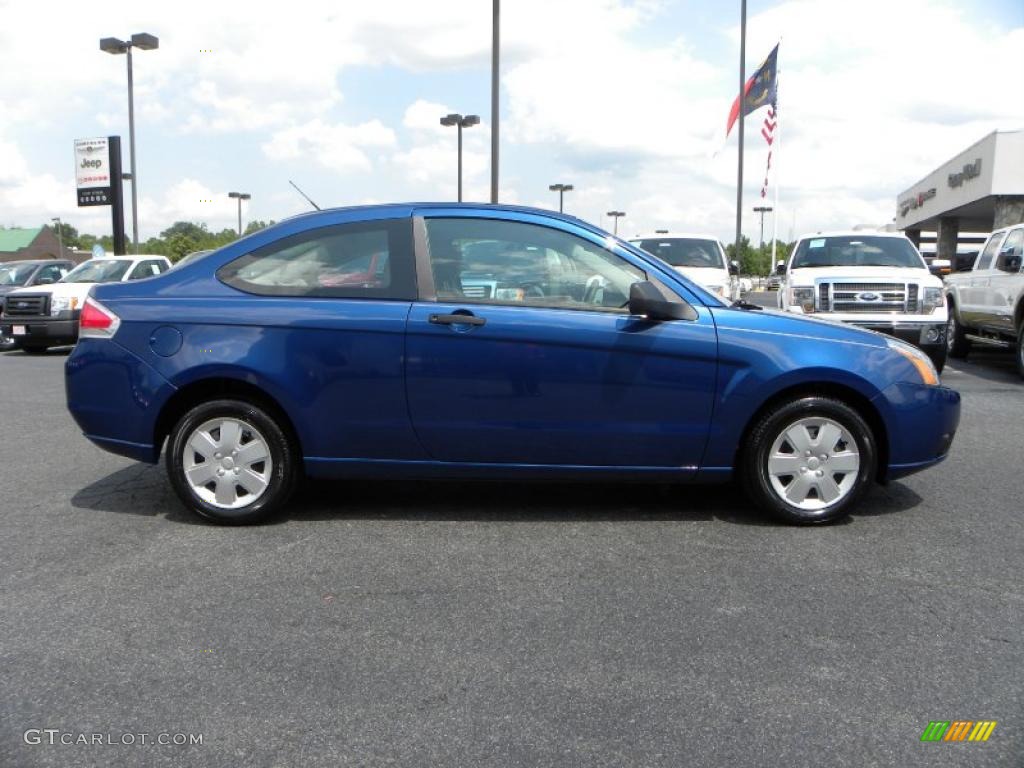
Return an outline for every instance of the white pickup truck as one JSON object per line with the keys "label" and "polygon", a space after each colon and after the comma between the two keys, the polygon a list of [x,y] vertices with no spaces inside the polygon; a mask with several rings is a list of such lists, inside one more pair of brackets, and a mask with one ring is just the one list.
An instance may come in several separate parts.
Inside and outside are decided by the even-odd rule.
{"label": "white pickup truck", "polygon": [[133,280],[156,276],[170,268],[170,262],[166,257],[157,255],[133,255],[95,258],[80,264],[55,283],[17,289],[7,294],[0,309],[0,335],[12,338],[17,347],[30,354],[43,353],[48,347],[73,344],[77,341],[79,316],[85,300],[93,284]]}
{"label": "white pickup truck", "polygon": [[921,348],[931,359],[938,371],[942,371],[947,355],[946,337],[947,314],[942,280],[932,274],[925,261],[909,239],[900,233],[850,231],[811,234],[800,237],[787,264],[778,268],[783,275],[778,296],[778,308],[794,313],[813,314],[892,335]]}
{"label": "white pickup truck", "polygon": [[1024,257],[1024,223],[996,230],[990,235],[975,262],[971,271],[952,274],[946,279],[946,294],[949,307],[948,329],[947,334],[949,355],[955,358],[965,358],[974,343],[1014,348],[1018,372],[1024,378],[1024,273],[1021,268]]}

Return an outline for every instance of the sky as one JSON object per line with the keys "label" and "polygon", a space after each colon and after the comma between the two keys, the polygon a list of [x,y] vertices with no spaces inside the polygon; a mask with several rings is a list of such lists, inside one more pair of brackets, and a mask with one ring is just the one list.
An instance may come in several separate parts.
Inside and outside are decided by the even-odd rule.
{"label": "sky", "polygon": [[[72,145],[76,138],[121,134],[128,169],[126,58],[99,51],[98,39],[147,32],[160,37],[159,50],[134,52],[139,217],[142,240],[181,220],[204,222],[213,230],[236,226],[237,208],[228,191],[249,192],[243,218],[279,220],[310,208],[287,181],[293,180],[322,207],[417,200],[456,199],[456,134],[438,123],[446,113],[480,114],[481,124],[464,132],[464,199],[489,200],[491,4],[488,0],[295,0],[291,3],[123,0],[88,3],[0,0],[0,226],[39,226],[58,216],[84,233],[109,234],[109,208],[77,208]],[[503,0],[500,93],[500,202],[558,208],[550,183],[571,183],[565,211],[611,230],[607,210],[625,210],[620,235],[668,229],[735,238],[737,131],[723,142],[727,112],[738,91],[739,3],[686,0]],[[779,136],[774,155],[778,236],[789,241],[804,232],[891,222],[898,194],[992,130],[1024,129],[1020,56],[1024,48],[1024,3],[1019,0],[752,0],[748,3],[747,76],[779,41]],[[757,242],[760,219],[751,211],[761,200],[768,145],[760,136],[763,110],[747,117],[743,232]]]}

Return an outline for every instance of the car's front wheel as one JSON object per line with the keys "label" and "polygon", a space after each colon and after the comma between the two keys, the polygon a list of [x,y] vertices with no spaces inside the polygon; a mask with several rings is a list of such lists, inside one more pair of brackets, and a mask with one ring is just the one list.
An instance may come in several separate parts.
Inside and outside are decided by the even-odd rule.
{"label": "car's front wheel", "polygon": [[1016,349],[1016,362],[1019,375],[1024,379],[1024,323],[1023,321],[1017,330]]}
{"label": "car's front wheel", "polygon": [[832,398],[809,396],[795,399],[763,415],[752,429],[740,468],[747,491],[755,503],[787,522],[803,524],[825,523],[845,516],[871,483],[875,473],[877,452],[873,432],[858,412],[843,402]]}
{"label": "car's front wheel", "polygon": [[250,524],[262,522],[282,511],[294,484],[298,455],[281,426],[266,410],[248,402],[225,399],[197,405],[182,416],[170,433],[166,461],[167,472],[173,488],[183,503],[197,514],[220,524]]}

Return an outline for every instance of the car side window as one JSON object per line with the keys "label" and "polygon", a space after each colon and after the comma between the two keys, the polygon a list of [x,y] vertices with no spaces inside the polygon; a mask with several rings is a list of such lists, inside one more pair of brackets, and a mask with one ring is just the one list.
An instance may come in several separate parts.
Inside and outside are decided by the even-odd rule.
{"label": "car side window", "polygon": [[283,238],[229,263],[218,270],[218,277],[228,285],[249,293],[273,296],[398,299],[410,300],[415,297],[415,278],[412,253],[411,219],[402,218],[324,227]]}
{"label": "car side window", "polygon": [[976,270],[983,270],[992,268],[994,259],[1004,238],[1004,233],[996,233],[991,236],[982,253],[977,265]]}
{"label": "car side window", "polygon": [[477,218],[427,218],[426,225],[430,262],[437,300],[557,308],[561,309],[626,311],[631,284],[647,279],[644,272],[610,251],[585,239],[561,230],[528,223]]}
{"label": "car side window", "polygon": [[35,279],[35,284],[49,284],[58,281],[64,274],[59,265],[48,265],[41,268]]}
{"label": "car side window", "polygon": [[138,263],[133,269],[128,278],[130,280],[134,280],[146,278],[161,274],[165,266],[163,262],[158,260],[145,260]]}
{"label": "car side window", "polygon": [[1019,269],[1024,243],[1024,229],[1016,229],[1009,232],[1004,241],[1000,249],[996,264],[996,268],[1007,271],[1016,271]]}

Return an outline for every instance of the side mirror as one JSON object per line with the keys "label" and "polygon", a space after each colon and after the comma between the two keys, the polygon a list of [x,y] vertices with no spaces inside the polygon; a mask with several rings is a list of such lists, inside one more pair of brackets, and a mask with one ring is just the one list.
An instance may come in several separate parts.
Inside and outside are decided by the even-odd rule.
{"label": "side mirror", "polygon": [[729,275],[739,275],[740,271],[740,266],[738,261],[734,260],[729,262]]}
{"label": "side mirror", "polygon": [[682,300],[674,301],[669,301],[651,281],[641,281],[631,284],[628,306],[629,314],[646,317],[651,321],[664,320],[694,320],[698,317],[693,307]]}
{"label": "side mirror", "polygon": [[36,285],[40,285],[51,284],[56,282],[56,278],[49,276],[43,276],[36,280]]}
{"label": "side mirror", "polygon": [[784,276],[787,272],[785,262],[780,261],[776,267],[775,273],[780,276]]}
{"label": "side mirror", "polygon": [[1020,271],[1022,260],[1020,255],[1014,254],[1005,257],[1002,261],[1000,268],[1003,271],[1014,273]]}

